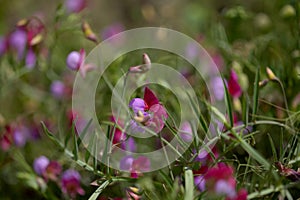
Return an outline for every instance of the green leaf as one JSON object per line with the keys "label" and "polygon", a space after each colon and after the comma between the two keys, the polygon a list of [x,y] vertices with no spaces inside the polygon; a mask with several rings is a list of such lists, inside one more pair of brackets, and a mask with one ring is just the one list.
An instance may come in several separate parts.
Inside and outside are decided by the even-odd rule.
{"label": "green leaf", "polygon": [[255,119],[256,113],[257,115],[258,101],[259,87],[260,71],[260,67],[258,66],[256,70],[255,79],[254,85],[253,100],[253,104],[252,117],[252,121],[256,120]]}
{"label": "green leaf", "polygon": [[98,197],[106,187],[110,184],[110,180],[106,180],[103,184],[100,185],[94,193],[90,196],[88,200],[97,200]]}
{"label": "green leaf", "polygon": [[225,95],[225,101],[228,114],[230,125],[230,127],[233,127],[234,123],[233,117],[232,106],[231,97],[230,95],[226,84],[224,78],[222,78],[224,87]]}
{"label": "green leaf", "polygon": [[194,187],[194,181],[193,174],[192,170],[189,169],[185,171],[185,193],[184,200],[191,200],[193,199]]}
{"label": "green leaf", "polygon": [[273,153],[274,161],[278,161],[278,159],[276,149],[272,138],[270,134],[268,132],[267,136],[268,135],[271,146],[272,152]]}
{"label": "green leaf", "polygon": [[45,132],[49,139],[50,139],[57,145],[61,147],[63,147],[62,143],[55,137],[54,136],[48,129],[44,123],[42,122],[41,122],[44,133]]}

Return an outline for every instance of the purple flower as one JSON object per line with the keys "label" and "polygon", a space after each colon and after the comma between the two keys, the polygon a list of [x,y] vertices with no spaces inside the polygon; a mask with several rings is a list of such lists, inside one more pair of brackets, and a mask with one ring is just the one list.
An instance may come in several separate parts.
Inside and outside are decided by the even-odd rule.
{"label": "purple flower", "polygon": [[148,110],[148,106],[144,100],[140,98],[135,98],[131,100],[129,104],[129,107],[133,109],[134,113],[136,113],[137,115],[138,111],[141,111]]}
{"label": "purple flower", "polygon": [[223,100],[224,98],[224,85],[223,81],[221,77],[215,77],[210,80],[210,86],[213,94],[212,95],[213,98],[219,101]]}
{"label": "purple flower", "polygon": [[236,195],[236,191],[234,186],[230,184],[228,184],[228,182],[224,180],[218,180],[215,185],[215,190],[216,194],[221,195],[225,195],[229,198],[234,198]]}
{"label": "purple flower", "polygon": [[67,65],[68,68],[72,70],[78,70],[83,61],[82,56],[79,52],[75,51],[72,51],[68,56],[66,61]]}
{"label": "purple flower", "polygon": [[23,58],[26,45],[27,41],[27,34],[24,30],[18,29],[11,33],[9,40],[9,43],[10,47],[11,47],[17,51],[17,57],[20,61]]}
{"label": "purple flower", "polygon": [[120,23],[117,23],[113,24],[109,26],[104,28],[101,34],[103,40],[105,40],[119,33],[124,31],[125,30],[124,26]]}
{"label": "purple flower", "polygon": [[85,50],[83,49],[82,48],[79,52],[73,51],[69,54],[66,60],[67,67],[72,70],[77,71],[79,70],[80,73],[83,78],[85,78],[87,72],[92,70],[96,68],[93,64],[86,64],[84,63],[85,55]]}
{"label": "purple flower", "polygon": [[121,145],[122,149],[127,150],[125,151],[135,152],[136,150],[136,145],[134,139],[131,137],[128,138],[128,139],[123,142],[122,143]]}
{"label": "purple flower", "polygon": [[66,0],[65,2],[65,6],[68,12],[70,13],[75,12],[73,13],[77,13],[84,9],[86,5],[86,0]]}
{"label": "purple flower", "polygon": [[26,143],[30,136],[30,131],[27,127],[21,126],[19,127],[18,127],[14,130],[13,135],[13,139],[16,146],[23,147]]}
{"label": "purple flower", "polygon": [[181,138],[186,142],[190,142],[194,139],[193,138],[192,128],[189,122],[183,122],[180,127],[180,129],[179,127],[180,131],[179,133]]}
{"label": "purple flower", "polygon": [[27,68],[30,69],[31,69],[35,66],[36,62],[36,56],[32,49],[30,48],[27,53],[25,61],[26,65]]}
{"label": "purple flower", "polygon": [[135,159],[131,156],[126,156],[122,158],[120,162],[120,169],[125,171],[129,171],[131,168],[132,164],[134,160]]}
{"label": "purple flower", "polygon": [[76,171],[72,169],[69,169],[64,172],[61,179],[61,183],[62,191],[66,194],[70,195],[70,197],[75,198],[77,194],[82,195],[85,193],[83,189],[81,188],[80,183],[81,178],[80,174]]}
{"label": "purple flower", "polygon": [[53,81],[51,85],[51,89],[50,89],[52,94],[54,97],[59,99],[59,98],[63,97],[63,96],[65,92],[65,86],[63,82],[58,80],[54,81]]}
{"label": "purple flower", "polygon": [[205,189],[205,180],[203,176],[201,175],[199,176],[195,176],[194,179],[194,183],[196,187],[197,187],[199,191],[204,191]]}
{"label": "purple flower", "polygon": [[234,70],[232,68],[230,75],[230,77],[228,81],[228,88],[229,92],[232,96],[234,98],[239,98],[241,96],[242,92],[241,86],[240,85],[238,81],[238,76]]}
{"label": "purple flower", "polygon": [[199,46],[197,44],[193,43],[189,43],[186,47],[185,52],[185,56],[190,59],[194,59],[198,57],[199,57],[200,53],[198,50],[199,50]]}
{"label": "purple flower", "polygon": [[131,175],[131,177],[136,178],[143,172],[146,172],[150,170],[150,164],[151,166],[150,160],[146,157],[145,156],[141,156],[136,159],[135,159],[131,156],[126,156],[122,158],[120,162],[120,169],[126,171],[130,171]]}
{"label": "purple flower", "polygon": [[50,162],[48,158],[44,156],[41,156],[39,157],[34,160],[33,167],[35,172],[39,175],[43,175],[47,167]]}

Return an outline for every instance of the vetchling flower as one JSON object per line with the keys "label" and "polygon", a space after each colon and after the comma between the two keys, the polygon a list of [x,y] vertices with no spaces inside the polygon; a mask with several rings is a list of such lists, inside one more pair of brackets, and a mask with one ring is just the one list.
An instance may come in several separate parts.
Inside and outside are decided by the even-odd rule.
{"label": "vetchling flower", "polygon": [[65,4],[66,10],[70,13],[77,13],[83,10],[86,6],[86,0],[65,0]]}
{"label": "vetchling flower", "polygon": [[236,190],[236,181],[234,177],[234,172],[233,168],[223,163],[219,163],[216,167],[210,168],[207,171],[204,176],[206,190],[211,194],[215,194],[217,196],[225,196],[227,200],[246,200],[247,196],[247,192],[243,189],[238,192]]}
{"label": "vetchling flower", "polygon": [[242,89],[238,81],[238,76],[234,70],[232,69],[230,73],[230,77],[228,81],[228,90],[230,94],[231,94],[233,98],[239,98],[242,94]]}
{"label": "vetchling flower", "polygon": [[77,194],[82,195],[84,195],[85,191],[81,188],[80,183],[81,178],[80,174],[76,171],[72,169],[68,169],[70,170],[66,170],[62,175],[61,180],[61,188],[64,193],[69,195],[70,197],[75,198]]}
{"label": "vetchling flower", "polygon": [[139,133],[143,133],[146,131],[143,129],[143,125],[144,126],[148,128],[157,133],[162,130],[165,121],[168,117],[167,113],[164,107],[160,104],[158,99],[152,91],[147,87],[145,89],[144,95],[144,99],[139,98],[135,98],[130,101],[129,106],[133,111],[135,115],[133,119],[130,123],[130,128],[129,130],[134,133],[141,132]]}
{"label": "vetchling flower", "polygon": [[92,70],[96,68],[93,64],[86,64],[84,63],[85,57],[85,51],[86,50],[82,49],[78,52],[77,51],[73,51],[67,56],[66,63],[68,68],[74,71],[79,71],[83,79],[84,78],[85,78],[87,72]]}
{"label": "vetchling flower", "polygon": [[188,122],[183,122],[180,127],[179,129],[179,133],[180,137],[184,140],[183,141],[187,142],[191,142],[193,140],[193,136],[191,124]]}
{"label": "vetchling flower", "polygon": [[141,156],[135,159],[131,156],[126,156],[122,158],[120,162],[120,169],[126,171],[130,171],[132,179],[133,178],[138,178],[138,176],[144,172],[149,171],[150,169],[150,165],[151,165],[150,161],[147,157],[143,156]]}
{"label": "vetchling flower", "polygon": [[56,80],[57,81],[53,81],[50,87],[51,92],[54,97],[58,99],[62,98],[63,97],[65,93],[65,88],[66,90],[64,83],[62,81]]}
{"label": "vetchling flower", "polygon": [[60,164],[56,161],[50,161],[47,157],[43,156],[40,156],[34,160],[33,166],[34,170],[38,175],[43,177],[45,180],[46,181],[50,180],[55,181],[57,180],[59,175],[61,174],[62,168]]}

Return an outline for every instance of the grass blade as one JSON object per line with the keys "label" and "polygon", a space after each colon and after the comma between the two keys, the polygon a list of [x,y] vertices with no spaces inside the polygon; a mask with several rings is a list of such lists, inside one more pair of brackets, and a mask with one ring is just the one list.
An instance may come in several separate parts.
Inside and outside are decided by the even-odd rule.
{"label": "grass blade", "polygon": [[255,117],[257,113],[258,103],[259,86],[260,72],[260,67],[258,66],[256,70],[255,79],[254,85],[253,100],[253,104],[252,117],[252,121],[255,121]]}
{"label": "grass blade", "polygon": [[229,93],[228,88],[223,77],[222,78],[224,87],[225,95],[225,100],[228,116],[230,124],[230,127],[233,127],[234,123],[232,108],[232,106],[231,97]]}
{"label": "grass blade", "polygon": [[185,171],[185,193],[184,200],[191,200],[193,199],[194,187],[194,181],[193,174],[192,170],[189,169]]}
{"label": "grass blade", "polygon": [[108,181],[107,179],[105,182],[98,187],[94,193],[90,196],[88,200],[97,200],[98,197],[102,192],[110,183],[109,179]]}

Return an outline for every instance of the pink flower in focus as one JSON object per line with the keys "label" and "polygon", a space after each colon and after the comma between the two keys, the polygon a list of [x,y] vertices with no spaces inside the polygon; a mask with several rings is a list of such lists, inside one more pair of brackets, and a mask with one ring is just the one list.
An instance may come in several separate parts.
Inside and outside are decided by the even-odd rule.
{"label": "pink flower in focus", "polygon": [[70,170],[66,170],[62,175],[61,179],[61,183],[62,191],[66,194],[70,195],[71,198],[75,198],[77,194],[82,195],[84,195],[85,191],[81,188],[80,183],[81,178],[80,174],[76,171],[72,169],[68,169]]}
{"label": "pink flower in focus", "polygon": [[242,94],[242,90],[240,84],[238,82],[238,76],[234,70],[232,69],[231,68],[230,78],[229,76],[228,84],[228,88],[229,92],[232,96],[234,98],[239,98]]}
{"label": "pink flower in focus", "polygon": [[144,133],[144,129],[139,125],[141,124],[149,128],[157,133],[162,130],[164,126],[164,122],[168,117],[167,113],[164,107],[160,104],[158,99],[152,91],[147,87],[145,89],[144,95],[144,99],[139,98],[135,98],[130,101],[129,106],[134,112],[135,113],[134,120],[131,121],[130,126],[130,130],[135,133],[138,132]]}

